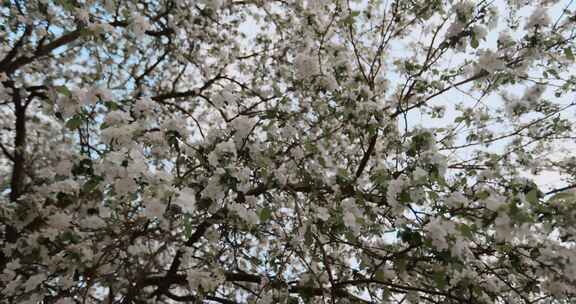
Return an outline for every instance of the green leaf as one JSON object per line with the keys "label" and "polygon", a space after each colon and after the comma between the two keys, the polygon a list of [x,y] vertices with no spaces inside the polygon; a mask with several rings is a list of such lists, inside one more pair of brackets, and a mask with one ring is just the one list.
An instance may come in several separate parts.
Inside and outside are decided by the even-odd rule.
{"label": "green leaf", "polygon": [[385,274],[383,270],[377,270],[375,274],[375,278],[377,281],[381,281],[382,282],[386,281],[386,279]]}
{"label": "green leaf", "polygon": [[491,194],[487,191],[483,191],[476,193],[476,195],[477,199],[482,200],[483,200],[489,197],[490,195]]}
{"label": "green leaf", "polygon": [[559,77],[559,73],[554,69],[549,69],[546,71],[550,74],[552,74],[557,80]]}
{"label": "green leaf", "polygon": [[57,0],[56,3],[56,4],[60,5],[67,11],[74,11],[76,8],[70,0]]}
{"label": "green leaf", "polygon": [[192,224],[192,216],[188,214],[185,214],[184,217],[184,234],[187,240],[188,239],[192,236],[192,235],[194,231],[194,228]]}
{"label": "green leaf", "polygon": [[433,279],[438,287],[438,288],[442,289],[447,285],[446,274],[443,272],[434,272],[433,275]]}
{"label": "green leaf", "polygon": [[78,115],[76,115],[70,119],[66,122],[66,128],[68,128],[70,130],[74,130],[78,128],[79,128],[82,123],[82,118]]}
{"label": "green leaf", "polygon": [[306,246],[310,246],[312,245],[314,241],[314,237],[312,232],[310,228],[311,227],[308,227],[305,232],[304,237],[304,243]]}
{"label": "green leaf", "polygon": [[179,132],[171,130],[170,130],[166,132],[166,140],[170,147],[171,147],[178,150],[179,148],[179,144],[178,140],[180,137],[180,136]]}
{"label": "green leaf", "polygon": [[344,20],[343,18],[343,22],[347,25],[353,25],[354,23],[354,17],[353,19],[352,15],[347,16]]}
{"label": "green leaf", "polygon": [[438,169],[439,168],[434,168],[433,172],[431,172],[431,179],[437,183],[439,185],[446,187],[448,186],[448,184],[443,176],[439,174]]}
{"label": "green leaf", "polygon": [[270,219],[272,215],[272,210],[266,207],[260,210],[259,217],[261,222],[266,222]]}
{"label": "green leaf", "polygon": [[473,237],[472,228],[468,225],[464,224],[460,224],[456,226],[463,236],[469,239],[472,239]]}
{"label": "green leaf", "polygon": [[538,203],[538,193],[537,189],[532,189],[526,194],[526,198],[527,200],[530,204],[534,204]]}
{"label": "green leaf", "polygon": [[567,47],[564,49],[564,53],[569,60],[574,61],[575,61],[575,57],[572,51],[571,47]]}
{"label": "green leaf", "polygon": [[119,106],[115,103],[111,101],[105,101],[104,103],[107,108],[111,111],[118,110],[119,108]]}
{"label": "green leaf", "polygon": [[62,241],[69,243],[76,244],[80,242],[80,237],[74,233],[70,231],[65,231],[61,236]]}
{"label": "green leaf", "polygon": [[81,38],[82,37],[86,37],[95,36],[95,32],[87,28],[82,28],[80,31]]}
{"label": "green leaf", "polygon": [[91,192],[97,188],[100,182],[100,178],[92,178],[89,180],[83,185],[82,190],[87,193],[90,192]]}
{"label": "green leaf", "polygon": [[402,231],[398,234],[403,242],[407,243],[412,246],[420,246],[422,243],[422,238],[420,234],[419,233],[408,228],[405,228],[407,229]]}
{"label": "green leaf", "polygon": [[409,203],[411,200],[410,193],[406,190],[405,190],[401,192],[399,196],[399,201],[403,203]]}
{"label": "green leaf", "polygon": [[72,172],[74,175],[93,175],[93,171],[92,160],[88,159],[84,159],[82,160],[73,165]]}
{"label": "green leaf", "polygon": [[556,194],[549,199],[549,201],[555,201],[562,200],[564,201],[572,199],[573,200],[576,198],[574,194],[569,192],[563,192]]}
{"label": "green leaf", "polygon": [[394,267],[396,268],[397,272],[403,272],[406,270],[407,266],[407,261],[405,258],[401,257],[394,261]]}
{"label": "green leaf", "polygon": [[520,259],[518,255],[517,255],[512,252],[510,252],[508,256],[511,266],[515,269],[522,269],[522,264]]}
{"label": "green leaf", "polygon": [[300,303],[299,298],[294,296],[290,296],[287,300],[286,302],[289,304],[298,304]]}
{"label": "green leaf", "polygon": [[65,86],[55,86],[55,90],[59,93],[67,97],[71,97],[72,95],[71,91]]}
{"label": "green leaf", "polygon": [[472,48],[477,49],[479,47],[479,43],[478,39],[477,39],[475,34],[472,34],[471,37],[471,43],[470,41]]}
{"label": "green leaf", "polygon": [[347,25],[354,25],[355,21],[356,21],[355,18],[360,15],[360,12],[358,11],[353,11],[342,21]]}

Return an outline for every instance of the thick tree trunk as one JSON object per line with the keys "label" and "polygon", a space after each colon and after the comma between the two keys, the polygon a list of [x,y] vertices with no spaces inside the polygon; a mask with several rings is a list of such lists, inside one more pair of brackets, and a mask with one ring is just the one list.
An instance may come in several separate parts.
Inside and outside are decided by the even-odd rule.
{"label": "thick tree trunk", "polygon": [[26,128],[25,113],[26,109],[22,102],[18,89],[13,89],[14,93],[13,98],[15,106],[15,117],[16,115],[15,128],[16,132],[14,142],[15,149],[14,152],[14,160],[11,181],[11,190],[10,197],[11,201],[17,201],[21,195],[24,186],[25,168],[26,133]]}
{"label": "thick tree trunk", "polygon": [[[15,131],[13,159],[13,165],[11,179],[11,185],[10,200],[14,202],[18,201],[23,192],[24,187],[25,171],[26,132],[26,106],[23,102],[18,88],[12,85],[13,96],[12,96],[15,109]],[[17,230],[10,225],[6,227],[6,241],[12,243],[16,242],[18,235]]]}

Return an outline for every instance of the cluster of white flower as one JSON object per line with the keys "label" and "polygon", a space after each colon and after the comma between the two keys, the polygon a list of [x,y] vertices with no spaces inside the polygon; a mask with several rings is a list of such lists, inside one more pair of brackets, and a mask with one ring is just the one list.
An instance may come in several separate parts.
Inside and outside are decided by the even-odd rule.
{"label": "cluster of white flower", "polygon": [[72,91],[72,95],[74,96],[81,106],[85,106],[89,105],[94,106],[98,100],[97,93],[97,91],[93,89],[80,88]]}
{"label": "cluster of white flower", "polygon": [[484,26],[480,25],[476,25],[472,27],[472,31],[475,37],[475,39],[480,40],[485,40],[488,33],[488,32]]}
{"label": "cluster of white flower", "polygon": [[225,280],[224,276],[215,272],[208,271],[208,270],[191,269],[187,271],[187,279],[190,290],[199,291],[201,287],[201,289],[205,291],[212,291]]}
{"label": "cluster of white flower", "polygon": [[505,69],[506,67],[505,61],[500,58],[498,54],[488,49],[479,51],[478,69],[482,69],[490,73],[493,73]]}
{"label": "cluster of white flower", "polygon": [[440,250],[445,250],[449,248],[448,236],[455,233],[455,224],[440,217],[437,217],[430,220],[423,228],[427,235],[431,240],[433,246]]}
{"label": "cluster of white flower", "polygon": [[491,191],[487,190],[485,191],[489,191],[489,195],[484,201],[486,208],[492,211],[498,211],[500,207],[504,205],[506,201],[505,197],[503,197]]}
{"label": "cluster of white flower", "polygon": [[318,59],[314,57],[309,49],[305,49],[298,53],[294,59],[294,65],[296,77],[300,79],[305,79],[311,76],[317,75],[320,71],[318,63]]}
{"label": "cluster of white flower", "polygon": [[179,191],[179,193],[178,198],[176,199],[174,203],[182,208],[183,211],[191,213],[195,211],[196,209],[196,193],[193,189],[189,188],[185,188]]}
{"label": "cluster of white flower", "polygon": [[526,30],[531,30],[535,28],[542,28],[547,26],[551,23],[551,19],[549,15],[548,16],[548,12],[547,8],[543,7],[537,7],[533,12],[528,19],[526,24],[525,27]]}
{"label": "cluster of white flower", "polygon": [[219,175],[215,175],[211,177],[208,180],[206,187],[203,189],[202,193],[202,197],[209,198],[217,202],[222,201],[226,195],[227,194],[223,186],[220,182],[220,177]]}
{"label": "cluster of white flower", "polygon": [[460,192],[452,192],[446,199],[446,205],[452,208],[460,208],[462,207],[467,208],[470,203],[468,199]]}
{"label": "cluster of white flower", "polygon": [[144,215],[150,218],[162,218],[166,208],[166,205],[159,200],[160,199],[152,198],[145,198],[142,203],[142,204],[144,208]]}
{"label": "cluster of white flower", "polygon": [[58,193],[59,192],[72,194],[76,193],[79,189],[79,183],[74,180],[69,178],[67,179],[56,182],[50,185],[51,189],[54,193]]}
{"label": "cluster of white flower", "polygon": [[48,217],[48,224],[53,227],[60,230],[64,230],[71,226],[72,222],[72,216],[63,212],[58,212]]}
{"label": "cluster of white flower", "polygon": [[456,13],[458,18],[463,22],[464,22],[472,18],[475,9],[475,5],[472,1],[466,0],[462,1],[459,1],[452,7],[454,12]]}
{"label": "cluster of white flower", "polygon": [[393,212],[396,214],[401,214],[405,207],[398,200],[398,195],[404,190],[405,186],[410,184],[408,178],[404,176],[399,176],[399,177],[390,181],[387,188],[386,197],[387,202],[393,207]]}
{"label": "cluster of white flower", "polygon": [[357,219],[362,218],[362,211],[357,207],[356,200],[351,198],[346,198],[341,203],[343,210],[343,218],[345,226],[354,231],[357,235],[360,231],[361,226],[359,224]]}
{"label": "cluster of white flower", "polygon": [[498,44],[498,49],[501,50],[505,50],[510,48],[516,44],[516,43],[510,32],[505,31],[501,32],[500,32],[497,40]]}
{"label": "cluster of white flower", "polygon": [[152,114],[154,109],[155,104],[153,100],[149,97],[142,97],[138,99],[137,99],[134,105],[134,110],[136,114],[140,116],[140,115],[145,116]]}
{"label": "cluster of white flower", "polygon": [[542,85],[537,84],[528,88],[527,88],[523,96],[519,97],[506,93],[505,92],[500,95],[505,102],[505,110],[507,114],[511,117],[519,116],[522,114],[532,111],[536,108],[545,92],[546,87]]}
{"label": "cluster of white flower", "polygon": [[122,126],[128,122],[130,118],[128,113],[118,110],[114,110],[116,111],[112,111],[106,115],[105,121],[104,121],[106,125],[111,126]]}
{"label": "cluster of white flower", "polygon": [[546,89],[546,86],[545,86],[541,84],[536,84],[536,85],[529,87],[525,92],[522,98],[523,101],[532,107],[534,107],[540,100]]}
{"label": "cluster of white flower", "polygon": [[235,131],[235,141],[241,145],[243,140],[247,139],[246,138],[251,132],[255,125],[255,122],[251,119],[247,117],[243,116],[241,116],[233,120],[231,124]]}
{"label": "cluster of white flower", "polygon": [[234,203],[227,206],[227,208],[231,211],[235,212],[239,218],[240,217],[243,220],[248,224],[250,225],[254,225],[258,224],[259,220],[259,218],[255,211],[247,208],[241,204],[238,204]]}
{"label": "cluster of white flower", "polygon": [[132,18],[131,29],[138,38],[142,38],[147,30],[150,29],[151,25],[149,21],[146,17],[141,15],[137,13],[133,13]]}

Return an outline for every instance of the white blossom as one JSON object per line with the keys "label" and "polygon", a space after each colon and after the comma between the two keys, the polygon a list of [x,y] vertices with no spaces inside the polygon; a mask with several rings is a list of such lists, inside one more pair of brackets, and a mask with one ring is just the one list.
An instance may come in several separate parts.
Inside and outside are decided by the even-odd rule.
{"label": "white blossom", "polygon": [[176,204],[182,208],[185,212],[194,212],[196,209],[196,194],[194,190],[190,188],[183,188],[179,193],[179,195],[175,203]]}
{"label": "white blossom", "polygon": [[152,218],[156,217],[157,218],[161,218],[163,215],[166,208],[166,206],[160,201],[156,199],[148,199],[143,202],[145,215]]}
{"label": "white blossom", "polygon": [[52,215],[48,218],[48,221],[49,225],[55,228],[60,229],[65,229],[71,226],[72,218],[73,217],[68,214],[60,212]]}
{"label": "white blossom", "polygon": [[529,30],[535,28],[533,27],[538,27],[540,28],[548,26],[551,22],[551,19],[546,8],[544,7],[537,7],[539,8],[535,9],[528,19],[524,29]]}
{"label": "white blossom", "polygon": [[479,53],[478,67],[485,70],[490,73],[493,73],[497,71],[505,69],[506,65],[504,61],[499,57],[497,53],[495,53],[490,50],[484,50]]}
{"label": "white blossom", "polygon": [[305,50],[299,53],[298,53],[294,60],[294,65],[296,72],[296,76],[301,79],[303,79],[315,75],[319,72],[319,68],[318,64],[317,59],[313,57],[308,50]]}
{"label": "white blossom", "polygon": [[137,36],[141,37],[144,35],[145,31],[149,29],[151,26],[147,18],[139,14],[135,14],[132,18],[133,18],[133,29]]}
{"label": "white blossom", "polygon": [[46,276],[43,274],[38,274],[31,276],[24,284],[25,291],[28,292],[36,288],[45,280],[46,280]]}

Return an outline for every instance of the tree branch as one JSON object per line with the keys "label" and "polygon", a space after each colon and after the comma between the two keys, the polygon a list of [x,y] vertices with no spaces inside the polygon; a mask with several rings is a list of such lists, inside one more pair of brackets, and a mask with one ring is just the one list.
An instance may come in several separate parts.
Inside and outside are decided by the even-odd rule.
{"label": "tree branch", "polygon": [[0,66],[0,72],[4,72],[7,74],[11,74],[18,69],[27,64],[30,63],[39,58],[47,55],[55,49],[70,43],[74,41],[79,38],[82,34],[82,29],[78,29],[67,33],[47,44],[42,46],[39,46],[33,54],[33,56],[22,56],[17,58],[11,62],[7,62],[1,65]]}
{"label": "tree branch", "polygon": [[362,158],[358,168],[356,172],[356,178],[360,177],[367,164],[370,157],[374,150],[377,139],[377,134],[374,134],[370,139],[369,145],[368,148],[364,154],[363,158]]}
{"label": "tree branch", "polygon": [[1,143],[0,144],[0,148],[6,157],[9,159],[13,162],[15,162],[14,156],[11,154],[10,153],[5,146]]}

